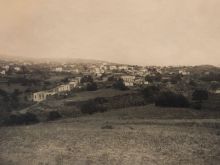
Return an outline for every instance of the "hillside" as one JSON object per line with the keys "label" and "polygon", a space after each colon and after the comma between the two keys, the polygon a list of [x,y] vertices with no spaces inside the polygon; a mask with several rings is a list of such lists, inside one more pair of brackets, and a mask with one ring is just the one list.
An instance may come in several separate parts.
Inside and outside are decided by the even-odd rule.
{"label": "hillside", "polygon": [[6,127],[1,127],[0,130],[1,137],[0,142],[0,159],[2,164],[7,165],[20,165],[27,164],[40,165],[45,164],[49,165],[90,164],[147,164],[155,165],[170,164],[178,164],[182,165],[189,164],[198,164],[203,165],[220,163],[219,155],[220,151],[219,147],[220,143],[220,119],[199,119],[199,114],[193,114],[195,119],[181,119],[181,116],[186,116],[192,113],[182,109],[163,109],[149,105],[142,107],[113,110],[105,113],[99,113],[92,115],[77,118],[60,120],[54,122],[44,123],[28,126]]}

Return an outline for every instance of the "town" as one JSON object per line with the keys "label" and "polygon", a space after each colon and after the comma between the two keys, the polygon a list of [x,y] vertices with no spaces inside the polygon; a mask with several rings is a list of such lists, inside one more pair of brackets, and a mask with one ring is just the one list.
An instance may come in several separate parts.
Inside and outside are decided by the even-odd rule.
{"label": "town", "polygon": [[211,93],[220,93],[220,70],[218,67],[210,66],[164,66],[163,67],[157,66],[143,66],[119,64],[109,63],[100,61],[95,63],[94,62],[88,63],[64,63],[60,64],[56,63],[38,63],[21,61],[17,62],[13,61],[7,61],[0,60],[0,90],[7,92],[17,92],[19,95],[19,99],[28,102],[41,102],[54,95],[68,95],[72,91],[87,90],[94,90],[113,87],[114,83],[121,79],[125,87],[129,89],[142,89],[148,86],[157,86],[164,89],[168,89],[182,94],[187,97],[189,97],[195,89],[204,89]]}

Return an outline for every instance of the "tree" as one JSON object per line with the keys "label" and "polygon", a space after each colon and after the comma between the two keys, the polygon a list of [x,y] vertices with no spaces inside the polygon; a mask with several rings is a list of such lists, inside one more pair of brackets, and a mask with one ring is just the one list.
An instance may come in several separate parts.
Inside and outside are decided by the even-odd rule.
{"label": "tree", "polygon": [[198,89],[194,91],[192,95],[192,98],[193,100],[202,102],[203,100],[207,100],[208,99],[208,95],[209,95],[207,90],[199,89]]}
{"label": "tree", "polygon": [[121,79],[116,80],[113,84],[113,88],[121,90],[127,90],[128,89],[125,85],[123,80]]}
{"label": "tree", "polygon": [[183,95],[174,93],[170,91],[165,91],[167,92],[161,92],[157,98],[156,99],[155,104],[156,106],[169,107],[189,107],[189,102]]}
{"label": "tree", "polygon": [[154,86],[149,86],[147,87],[142,90],[142,94],[144,95],[144,98],[148,99],[152,101],[153,101],[155,97],[158,93],[160,90],[158,87]]}
{"label": "tree", "polygon": [[91,75],[85,75],[87,76],[83,76],[81,80],[81,83],[92,83],[93,81],[93,79]]}
{"label": "tree", "polygon": [[47,117],[47,120],[50,121],[56,120],[61,118],[62,117],[59,112],[55,111],[50,111]]}
{"label": "tree", "polygon": [[92,83],[88,83],[86,89],[89,91],[96,91],[97,89],[97,84],[94,82],[90,82]]}

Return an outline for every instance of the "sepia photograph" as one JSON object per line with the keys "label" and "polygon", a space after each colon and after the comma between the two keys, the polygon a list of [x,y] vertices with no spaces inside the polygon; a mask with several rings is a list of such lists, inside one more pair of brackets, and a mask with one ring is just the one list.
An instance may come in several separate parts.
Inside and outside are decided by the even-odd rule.
{"label": "sepia photograph", "polygon": [[220,0],[51,0],[0,0],[0,165],[220,165]]}

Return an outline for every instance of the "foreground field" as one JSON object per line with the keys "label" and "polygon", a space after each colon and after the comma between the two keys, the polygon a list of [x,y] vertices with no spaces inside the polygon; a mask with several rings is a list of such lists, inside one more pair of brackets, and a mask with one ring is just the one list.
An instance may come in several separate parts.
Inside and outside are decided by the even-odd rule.
{"label": "foreground field", "polygon": [[139,164],[159,165],[166,164],[184,164],[215,165],[220,163],[220,119],[202,119],[194,117],[196,119],[179,119],[184,113],[177,114],[176,109],[170,110],[170,115],[162,113],[162,119],[158,119],[158,115],[163,110],[155,108],[155,115],[149,116],[152,112],[152,106],[146,106],[144,107],[114,110],[104,113],[100,113],[88,116],[72,119],[67,119],[49,123],[43,123],[31,126],[5,127],[0,128],[0,162],[4,165],[44,165],[101,164],[124,164],[128,165]]}

